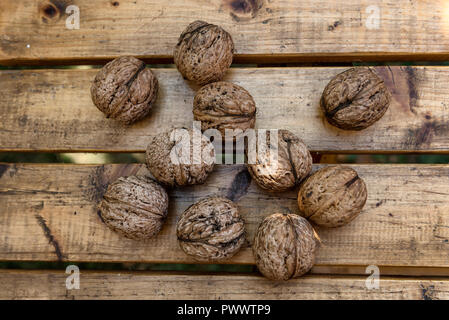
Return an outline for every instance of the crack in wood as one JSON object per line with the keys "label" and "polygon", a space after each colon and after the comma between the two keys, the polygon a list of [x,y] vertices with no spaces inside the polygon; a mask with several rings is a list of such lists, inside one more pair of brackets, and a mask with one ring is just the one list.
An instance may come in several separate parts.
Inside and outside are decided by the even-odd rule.
{"label": "crack in wood", "polygon": [[434,295],[435,287],[434,285],[430,285],[427,287],[421,284],[420,286],[422,295],[422,299],[425,300],[433,300],[435,299]]}
{"label": "crack in wood", "polygon": [[58,242],[53,235],[44,218],[36,213],[35,217],[39,225],[42,229],[46,238],[47,238],[50,244],[53,245],[54,249],[55,249],[55,253],[58,259],[58,261],[63,261],[64,257],[65,258],[61,250],[60,246]]}

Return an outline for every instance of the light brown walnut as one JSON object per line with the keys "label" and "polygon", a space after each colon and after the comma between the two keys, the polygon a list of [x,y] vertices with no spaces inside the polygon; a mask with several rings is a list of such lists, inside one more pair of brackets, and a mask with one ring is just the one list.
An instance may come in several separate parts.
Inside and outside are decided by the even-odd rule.
{"label": "light brown walnut", "polygon": [[217,261],[227,259],[231,257],[238,252],[245,241],[245,226],[244,221],[239,214],[238,207],[229,199],[218,197],[212,197],[201,200],[189,207],[181,216],[177,224],[177,236],[181,249],[188,255],[199,261]]}
{"label": "light brown walnut", "polygon": [[384,115],[388,108],[391,100],[391,95],[383,80],[368,67],[359,67],[350,69],[338,75],[331,80],[324,90],[321,100],[321,106],[326,117],[329,123],[341,129],[348,130],[361,130],[367,128],[377,121]]}
{"label": "light brown walnut", "polygon": [[203,21],[195,21],[188,26],[182,33],[174,50],[174,61],[178,69],[185,79],[195,81],[197,84],[202,85],[221,80],[230,66],[233,60],[234,44],[231,35],[220,27]]}
{"label": "light brown walnut", "polygon": [[312,267],[315,260],[316,250],[319,244],[319,239],[313,228],[307,220],[298,215],[276,213],[265,218],[258,228],[254,239],[253,250],[255,261],[260,272],[269,279],[274,280],[286,280],[299,277],[309,271]]}
{"label": "light brown walnut", "polygon": [[[248,156],[248,170],[252,177],[261,188],[270,191],[278,192],[287,190],[299,184],[302,180],[308,176],[312,168],[312,157],[307,147],[302,140],[288,130],[278,130],[278,139],[277,146],[269,136],[264,147],[259,149],[254,163]],[[273,153],[277,153],[277,158],[271,158],[270,147]],[[262,146],[256,142],[250,142],[253,146],[257,143],[258,147]]]}
{"label": "light brown walnut", "polygon": [[99,209],[101,217],[105,224],[113,230],[128,238],[136,240],[146,240],[154,236],[159,233],[166,218],[167,214],[169,199],[167,194],[163,187],[150,178],[145,176],[131,176],[127,177],[121,177],[109,185],[99,205]]}
{"label": "light brown walnut", "polygon": [[204,183],[208,176],[213,170],[215,162],[215,155],[213,143],[198,130],[178,128],[154,136],[147,147],[146,154],[146,163],[149,170],[156,180],[165,185],[170,186],[178,186],[198,184]]}
{"label": "light brown walnut", "polygon": [[225,139],[225,129],[231,129],[244,131],[250,128],[254,128],[256,119],[256,106],[254,100],[247,90],[230,82],[221,81],[212,83],[202,87],[197,93],[194,99],[193,108],[194,119],[201,122],[201,128],[203,132],[209,129],[218,129]]}
{"label": "light brown walnut", "polygon": [[130,124],[142,119],[148,115],[157,97],[158,89],[158,80],[149,68],[147,68],[144,62],[133,57],[126,56],[115,59],[104,66],[97,74],[91,87],[91,94],[92,100],[96,107],[105,114],[107,118],[112,118],[117,120],[126,124]]}
{"label": "light brown walnut", "polygon": [[365,183],[358,175],[356,171],[349,167],[339,165],[326,167],[319,170],[312,175],[301,185],[298,196],[298,203],[300,212],[305,218],[309,219],[318,225],[328,227],[337,227],[345,225],[357,217],[361,212],[367,200],[367,189]]}

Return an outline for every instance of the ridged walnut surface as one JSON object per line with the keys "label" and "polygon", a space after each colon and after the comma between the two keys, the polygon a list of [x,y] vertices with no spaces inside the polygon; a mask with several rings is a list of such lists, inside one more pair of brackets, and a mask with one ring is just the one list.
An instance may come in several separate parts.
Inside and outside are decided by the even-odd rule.
{"label": "ridged walnut surface", "polygon": [[[252,164],[248,163],[248,170],[252,177],[258,184],[262,188],[267,190],[276,192],[288,190],[301,182],[310,172],[312,168],[312,157],[307,147],[302,140],[288,130],[278,130],[278,147],[273,149],[273,152],[277,152],[277,162],[270,159],[270,153],[268,148],[272,145],[274,147],[274,144],[270,138],[267,139],[266,148],[261,148],[261,151],[257,153],[256,162]],[[254,141],[251,145],[255,145]]]}
{"label": "ridged walnut surface", "polygon": [[203,86],[197,93],[194,99],[193,108],[194,119],[201,122],[202,132],[211,129],[218,129],[225,139],[225,129],[239,129],[243,131],[254,127],[256,119],[256,106],[252,96],[243,88],[230,82],[220,81]]}
{"label": "ridged walnut surface", "polygon": [[308,221],[300,216],[293,214],[284,214],[276,213],[265,218],[259,227],[256,233],[253,246],[253,251],[256,263],[260,272],[266,277],[272,280],[286,280],[299,277],[309,271],[314,264],[316,251],[319,240],[313,228]]}
{"label": "ridged walnut surface", "polygon": [[339,128],[346,130],[361,130],[370,126],[381,118],[387,110],[391,100],[391,95],[384,83],[384,81],[369,68],[364,67],[350,69],[333,78],[326,87],[322,95],[321,102],[321,106],[329,123]]}
{"label": "ridged walnut surface", "polygon": [[[208,176],[212,172],[215,162],[215,154],[213,145],[199,130],[185,129],[175,129],[156,135],[149,144],[146,151],[146,163],[149,170],[152,174],[159,182],[169,186],[177,186],[199,184],[204,183]],[[174,130],[185,130],[176,132],[186,133],[184,140],[182,135],[176,136]]]}
{"label": "ridged walnut surface", "polygon": [[233,59],[234,45],[231,35],[218,26],[201,21],[195,21],[188,26],[182,33],[174,50],[174,61],[178,69],[185,78],[196,82],[201,85],[221,80],[230,66]]}
{"label": "ridged walnut surface", "polygon": [[99,208],[103,221],[110,228],[128,238],[136,240],[145,240],[150,238],[159,233],[165,220],[167,214],[169,199],[167,194],[163,187],[148,177],[142,176],[131,176],[127,177],[121,177],[109,185],[103,199],[99,204]]}
{"label": "ridged walnut surface", "polygon": [[116,59],[106,64],[97,74],[91,87],[91,94],[93,102],[97,107],[101,111],[105,114],[107,118],[113,118],[126,124],[130,124],[139,120],[148,115],[157,96],[158,90],[158,80],[149,68],[145,68],[145,62],[133,57],[125,56]]}
{"label": "ridged walnut surface", "polygon": [[343,166],[331,166],[320,169],[307,179],[301,186],[298,196],[298,203],[301,214],[315,223],[322,226],[329,227],[338,227],[347,224],[359,215],[365,204],[367,197],[367,191],[365,183],[358,175],[356,171],[351,168]]}
{"label": "ridged walnut surface", "polygon": [[185,253],[197,260],[202,261],[214,261],[223,260],[231,257],[238,252],[245,240],[245,231],[244,220],[240,217],[237,206],[229,199],[218,197],[214,197],[204,199],[190,206],[181,216],[177,225],[177,235],[180,246]]}

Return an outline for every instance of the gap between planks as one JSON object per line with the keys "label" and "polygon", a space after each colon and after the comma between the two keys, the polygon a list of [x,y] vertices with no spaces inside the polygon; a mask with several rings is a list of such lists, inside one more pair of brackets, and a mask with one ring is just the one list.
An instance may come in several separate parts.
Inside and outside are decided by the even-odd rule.
{"label": "gap between planks", "polygon": [[[367,65],[379,63],[390,63],[408,65],[413,62],[423,65],[431,63],[435,67],[439,62],[444,66],[449,59],[449,52],[445,53],[422,53],[424,54],[412,53],[407,54],[390,52],[377,52],[373,53],[326,54],[275,54],[267,55],[263,54],[257,55],[234,54],[232,67],[237,69],[241,65],[253,64],[263,68],[265,64],[287,64],[281,67],[289,67],[289,63],[295,66],[302,65],[306,66],[311,64],[317,68],[321,64],[330,67],[334,64],[337,66],[343,64],[363,63]],[[38,60],[34,59],[19,59],[15,58],[6,60],[0,60],[0,66],[16,68],[15,67],[33,68],[34,67],[44,68],[48,67],[79,66],[101,66],[120,56],[84,57],[74,57],[50,59],[44,58]],[[148,64],[153,65],[173,65],[174,61],[172,56],[158,56],[132,55]]]}

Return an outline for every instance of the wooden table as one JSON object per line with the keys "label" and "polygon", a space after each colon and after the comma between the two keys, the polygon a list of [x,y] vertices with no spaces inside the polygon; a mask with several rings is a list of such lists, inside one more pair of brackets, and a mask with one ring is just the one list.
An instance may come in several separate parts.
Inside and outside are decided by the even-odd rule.
{"label": "wooden table", "polygon": [[[235,65],[225,79],[242,85],[254,96],[258,109],[256,128],[287,128],[303,138],[312,151],[322,154],[361,153],[449,153],[449,68],[442,66],[406,66],[403,61],[449,61],[449,2],[441,0],[415,0],[364,1],[278,0],[171,0],[98,1],[84,0],[23,0],[0,2],[0,66],[45,66],[38,69],[0,70],[0,152],[143,152],[151,136],[173,126],[191,126],[193,96],[198,87],[185,81],[175,69],[162,64],[172,63],[172,51],[179,35],[189,22],[199,19],[220,25],[232,34],[236,48]],[[257,274],[222,274],[167,272],[81,271],[81,289],[66,290],[64,270],[0,270],[0,299],[87,299],[91,298],[154,299],[449,299],[449,165],[352,164],[367,184],[369,196],[363,214],[349,225],[335,230],[317,228],[322,240],[315,267],[306,277],[281,283],[269,281]],[[97,215],[96,205],[109,182],[121,176],[148,172],[142,164],[94,165],[1,163],[0,168],[0,261],[127,262],[194,264],[178,247],[175,235],[176,218],[193,202],[210,195],[234,196],[247,223],[248,244],[226,264],[254,265],[251,244],[255,230],[263,217],[275,212],[298,213],[295,190],[279,194],[265,193],[250,180],[243,165],[222,165],[217,167],[205,185],[172,190],[169,218],[161,233],[154,239],[145,243],[124,239],[108,229]],[[51,66],[101,64],[119,55],[133,55],[161,68],[153,68],[160,82],[160,95],[151,117],[126,128],[106,118],[92,105],[89,89],[97,69],[65,69]],[[328,125],[319,108],[319,99],[326,82],[347,68],[332,65],[363,61],[397,61],[396,66],[375,67],[393,94],[392,104],[383,119],[362,132],[344,132]],[[380,268],[380,288],[370,290],[366,285],[366,268],[373,265]],[[67,29],[66,21],[74,12],[66,9],[73,4],[80,9],[80,29]]]}

